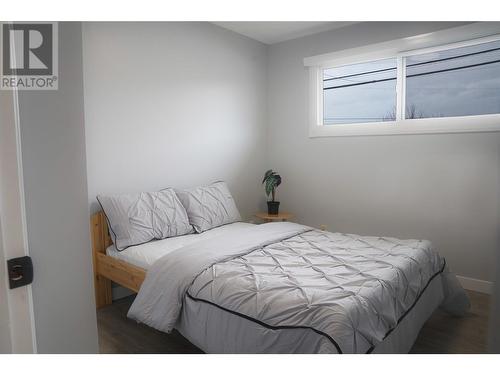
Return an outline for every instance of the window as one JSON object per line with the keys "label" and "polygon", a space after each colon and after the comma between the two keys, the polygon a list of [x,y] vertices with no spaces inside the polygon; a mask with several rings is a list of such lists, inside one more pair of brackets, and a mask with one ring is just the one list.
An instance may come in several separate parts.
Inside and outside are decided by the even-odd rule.
{"label": "window", "polygon": [[494,41],[460,48],[456,48],[406,57],[406,119],[465,116],[491,114],[500,114],[500,41]]}
{"label": "window", "polygon": [[[392,41],[375,45],[308,58],[304,61],[311,71],[311,136],[385,134],[500,131],[500,35],[484,37],[469,41],[455,42],[436,47],[405,50],[407,40]],[[446,38],[437,35],[434,40],[428,34],[420,46]],[[418,40],[411,40],[412,46],[419,46]]]}
{"label": "window", "polygon": [[396,58],[326,69],[323,70],[323,124],[327,125],[390,121],[396,120],[392,116],[396,106]]}

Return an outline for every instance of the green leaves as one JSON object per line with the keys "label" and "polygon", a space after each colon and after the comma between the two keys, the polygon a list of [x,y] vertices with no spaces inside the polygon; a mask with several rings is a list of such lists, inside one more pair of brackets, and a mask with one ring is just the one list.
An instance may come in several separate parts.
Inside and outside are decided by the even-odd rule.
{"label": "green leaves", "polygon": [[265,187],[266,195],[269,196],[271,195],[272,191],[273,190],[275,186],[275,182],[273,178],[269,178],[266,180]]}
{"label": "green leaves", "polygon": [[266,180],[267,178],[268,180],[268,177],[276,173],[271,170],[269,170],[265,172],[264,178],[262,182],[263,184]]}
{"label": "green leaves", "polygon": [[280,185],[282,181],[281,176],[272,170],[267,170],[269,171],[266,171],[262,182],[265,186],[265,190],[267,197],[272,196],[272,200],[274,201],[275,189]]}

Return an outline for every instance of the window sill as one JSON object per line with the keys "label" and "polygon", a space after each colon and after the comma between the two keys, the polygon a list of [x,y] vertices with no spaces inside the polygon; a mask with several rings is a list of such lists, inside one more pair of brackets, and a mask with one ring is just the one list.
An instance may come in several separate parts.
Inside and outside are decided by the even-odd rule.
{"label": "window sill", "polygon": [[500,132],[500,114],[489,115],[454,117],[404,120],[400,121],[369,123],[351,124],[323,125],[311,124],[309,131],[309,138],[324,137],[368,136],[394,135],[433,134],[466,133],[487,132]]}

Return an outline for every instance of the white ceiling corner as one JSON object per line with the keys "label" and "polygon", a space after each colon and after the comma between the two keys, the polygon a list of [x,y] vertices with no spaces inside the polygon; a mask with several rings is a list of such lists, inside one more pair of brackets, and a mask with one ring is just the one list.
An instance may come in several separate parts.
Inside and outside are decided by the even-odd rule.
{"label": "white ceiling corner", "polygon": [[356,22],[342,22],[338,21],[326,22],[318,22],[300,21],[292,22],[284,21],[280,22],[252,21],[242,21],[238,22],[213,22],[217,25],[253,39],[266,44],[273,44],[310,35],[329,30],[336,29],[355,23]]}

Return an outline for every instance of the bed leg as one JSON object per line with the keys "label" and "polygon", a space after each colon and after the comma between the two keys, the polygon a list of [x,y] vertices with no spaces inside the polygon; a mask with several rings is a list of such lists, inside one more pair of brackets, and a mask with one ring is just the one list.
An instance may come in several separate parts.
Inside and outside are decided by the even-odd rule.
{"label": "bed leg", "polygon": [[101,275],[96,274],[94,280],[95,286],[95,290],[96,308],[98,309],[105,306],[112,304],[112,290],[111,281]]}

